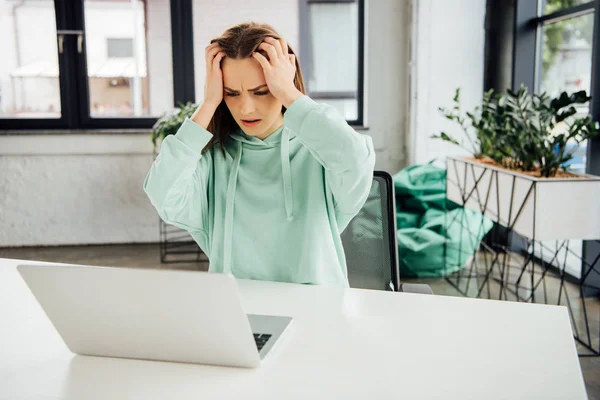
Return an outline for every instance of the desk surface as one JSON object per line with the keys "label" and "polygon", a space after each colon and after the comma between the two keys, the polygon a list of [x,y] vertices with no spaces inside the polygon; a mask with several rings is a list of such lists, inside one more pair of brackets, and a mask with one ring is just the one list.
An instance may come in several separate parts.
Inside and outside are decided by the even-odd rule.
{"label": "desk surface", "polygon": [[352,289],[330,289],[312,286],[252,281],[238,281],[245,310],[249,313],[294,316],[294,324],[261,368],[255,370],[160,362],[80,356],[70,353],[16,270],[19,260],[0,259],[0,399],[172,399],[252,398],[269,399],[346,398],[543,399],[586,399],[586,394],[566,307]]}

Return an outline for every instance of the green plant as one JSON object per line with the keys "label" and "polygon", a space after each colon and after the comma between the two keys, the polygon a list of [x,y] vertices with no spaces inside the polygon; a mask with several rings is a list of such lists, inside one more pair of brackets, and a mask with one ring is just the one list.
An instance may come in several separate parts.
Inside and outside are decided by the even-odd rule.
{"label": "green plant", "polygon": [[[458,141],[444,132],[441,132],[440,136],[431,136],[434,138],[439,138],[460,146],[473,154],[475,158],[480,159],[487,156],[496,159],[494,143],[498,141],[499,126],[503,124],[506,117],[496,111],[496,106],[493,91],[489,91],[484,94],[481,106],[476,107],[474,112],[465,112],[466,117],[461,115],[460,100],[460,88],[458,88],[453,99],[454,105],[452,109],[448,109],[440,107],[439,110],[446,118],[459,124],[465,133],[467,144]],[[472,137],[471,130],[475,132],[474,138]]]}
{"label": "green plant", "polygon": [[[545,94],[528,94],[526,88],[522,86],[516,93],[508,89],[505,94],[498,94],[491,90],[485,93],[481,106],[476,107],[474,112],[466,112],[466,118],[460,114],[460,89],[456,91],[453,108],[449,110],[440,108],[445,117],[460,124],[468,139],[470,148],[443,132],[438,136],[431,136],[462,146],[479,158],[488,157],[506,168],[528,171],[539,169],[540,175],[544,177],[551,177],[570,160],[580,143],[600,134],[600,126],[588,115],[580,115],[576,107],[584,105],[591,99],[583,90],[570,95],[564,92],[554,99]],[[574,144],[574,148],[568,151],[568,144]],[[471,139],[473,129],[475,140]]]}
{"label": "green plant", "polygon": [[180,104],[179,107],[175,108],[171,111],[166,113],[153,125],[151,135],[152,142],[155,148],[159,139],[162,141],[167,135],[175,134],[184,121],[186,117],[191,117],[199,105],[188,101],[186,104]]}

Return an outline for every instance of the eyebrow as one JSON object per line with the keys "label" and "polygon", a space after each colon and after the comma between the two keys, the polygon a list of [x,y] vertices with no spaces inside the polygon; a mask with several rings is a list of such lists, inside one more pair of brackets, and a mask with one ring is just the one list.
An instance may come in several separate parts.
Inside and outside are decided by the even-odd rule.
{"label": "eyebrow", "polygon": [[[258,90],[264,87],[265,87],[269,86],[266,84],[264,84],[252,89],[247,90],[250,92],[253,92]],[[238,91],[231,89],[225,86],[224,89],[229,90],[227,91],[238,93]]]}

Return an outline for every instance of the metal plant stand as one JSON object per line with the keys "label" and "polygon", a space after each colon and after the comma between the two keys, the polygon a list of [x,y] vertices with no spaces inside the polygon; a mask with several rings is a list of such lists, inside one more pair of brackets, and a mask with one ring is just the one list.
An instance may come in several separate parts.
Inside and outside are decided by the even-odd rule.
{"label": "metal plant stand", "polygon": [[[536,240],[535,233],[531,238],[515,233],[514,226],[522,219],[535,214],[538,210],[523,212],[526,202],[535,199],[537,187],[535,180],[521,193],[527,193],[518,200],[515,195],[515,182],[513,177],[508,213],[508,222],[498,217],[493,219],[495,226],[479,245],[479,250],[457,272],[449,273],[457,267],[458,261],[449,255],[457,253],[448,251],[453,244],[447,242],[444,251],[444,263],[449,272],[445,279],[462,295],[470,297],[523,302],[561,305],[567,307],[580,356],[600,356],[600,286],[597,282],[600,275],[600,255],[589,263],[574,249],[569,240],[544,241]],[[498,185],[498,175],[501,171],[490,169],[476,171],[472,165],[467,164],[463,173],[470,175],[472,184],[467,190],[466,180],[449,172],[446,180],[447,190],[452,187],[460,191],[461,205],[474,209],[475,200],[482,219],[491,217],[489,209],[501,210]],[[457,224],[463,229],[469,230],[463,213],[452,218],[446,217],[445,229],[450,229]],[[573,265],[581,262],[581,273],[576,276],[568,273],[569,265]],[[459,242],[457,250],[464,253]],[[528,204],[534,207],[537,203],[533,201]],[[478,236],[472,232],[473,241]],[[450,202],[447,198],[446,203],[447,210]],[[457,162],[449,158],[448,163]],[[453,173],[458,169],[449,168]]]}

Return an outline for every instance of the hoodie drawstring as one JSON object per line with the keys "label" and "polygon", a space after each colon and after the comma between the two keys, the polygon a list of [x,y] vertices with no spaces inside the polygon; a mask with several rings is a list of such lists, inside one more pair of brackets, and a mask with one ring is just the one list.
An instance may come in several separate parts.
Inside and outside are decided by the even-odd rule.
{"label": "hoodie drawstring", "polygon": [[239,167],[242,155],[242,143],[238,142],[238,151],[231,171],[229,177],[227,193],[227,197],[225,215],[224,247],[224,273],[232,273],[231,256],[232,255],[233,225],[234,199],[236,190]]}
{"label": "hoodie drawstring", "polygon": [[284,193],[285,207],[288,221],[292,221],[294,218],[294,208],[293,201],[292,184],[290,168],[289,145],[289,131],[284,127],[282,134],[281,143],[281,158],[282,170],[284,189]]}

